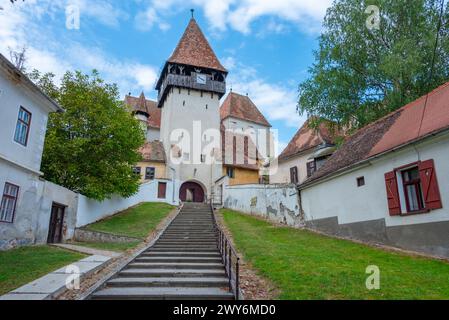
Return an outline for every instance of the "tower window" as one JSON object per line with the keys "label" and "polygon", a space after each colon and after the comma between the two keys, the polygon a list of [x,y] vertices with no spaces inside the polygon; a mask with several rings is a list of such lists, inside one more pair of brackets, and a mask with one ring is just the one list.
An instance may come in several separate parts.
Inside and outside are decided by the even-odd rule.
{"label": "tower window", "polygon": [[183,102],[183,106],[187,105],[186,104],[185,99]]}
{"label": "tower window", "polygon": [[211,93],[211,99],[215,98],[214,97],[214,93]]}
{"label": "tower window", "polygon": [[208,104],[206,104],[206,111],[208,108]]}

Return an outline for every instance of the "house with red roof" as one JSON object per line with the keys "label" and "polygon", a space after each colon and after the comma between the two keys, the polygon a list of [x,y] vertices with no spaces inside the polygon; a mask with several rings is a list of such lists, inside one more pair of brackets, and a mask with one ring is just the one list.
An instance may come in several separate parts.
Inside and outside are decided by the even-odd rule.
{"label": "house with red roof", "polygon": [[449,82],[433,91],[356,132],[330,158],[326,163],[309,178],[299,186],[301,208],[306,224],[311,228],[340,236],[390,245],[440,256],[449,257],[449,109]]}
{"label": "house with red roof", "polygon": [[272,174],[269,182],[282,184],[286,183],[297,184],[305,181],[312,176],[313,173],[319,169],[334,152],[336,150],[335,141],[340,132],[333,132],[332,127],[328,121],[321,121],[316,129],[310,125],[313,119],[308,119],[295,135],[277,159],[276,168],[272,168]]}

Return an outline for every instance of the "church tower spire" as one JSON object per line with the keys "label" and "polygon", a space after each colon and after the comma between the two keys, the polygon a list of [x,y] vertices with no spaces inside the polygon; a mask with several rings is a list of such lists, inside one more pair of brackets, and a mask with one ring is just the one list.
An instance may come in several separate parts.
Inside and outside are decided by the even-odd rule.
{"label": "church tower spire", "polygon": [[192,16],[184,33],[172,54],[167,61],[155,88],[159,91],[158,106],[162,107],[168,90],[172,87],[178,87],[209,92],[216,93],[221,97],[226,93],[226,86],[225,82],[228,72],[221,63],[201,30],[194,17],[192,12]]}

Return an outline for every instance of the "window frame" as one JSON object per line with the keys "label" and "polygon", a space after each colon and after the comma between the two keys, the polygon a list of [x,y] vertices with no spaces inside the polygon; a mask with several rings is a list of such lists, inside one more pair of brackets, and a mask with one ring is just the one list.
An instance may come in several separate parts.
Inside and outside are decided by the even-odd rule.
{"label": "window frame", "polygon": [[[146,167],[145,170],[145,180],[155,180],[156,176],[156,168],[154,167]],[[152,170],[152,178],[149,178],[149,169]]]}
{"label": "window frame", "polygon": [[[231,179],[235,179],[235,168],[231,167],[227,167],[226,170],[226,175]],[[230,176],[229,172],[233,172],[232,173]]]}
{"label": "window frame", "polygon": [[[158,184],[158,188],[157,195],[158,199],[167,199],[167,182],[159,182]],[[164,194],[162,196],[162,190],[164,190]]]}
{"label": "window frame", "polygon": [[[309,179],[317,170],[316,169],[316,160],[311,161],[306,163],[307,171],[307,175]],[[313,167],[312,165],[313,163]]]}
{"label": "window frame", "polygon": [[139,176],[140,178],[142,174],[142,167],[138,166],[134,166],[136,167],[133,167],[133,173]]}
{"label": "window frame", "polygon": [[[22,106],[19,107],[19,112],[17,116],[17,120],[15,128],[13,140],[22,146],[26,147],[28,146],[29,136],[32,120],[32,113]],[[18,131],[18,129],[19,123],[24,126],[26,127],[26,131],[25,142],[23,143],[16,138]],[[20,112],[22,111],[25,113],[29,116],[29,120],[28,123],[21,119],[20,116]]]}
{"label": "window frame", "polygon": [[[14,206],[11,218],[11,221],[1,220],[1,216],[0,219],[0,223],[4,223],[13,224],[15,219],[17,204],[19,198],[20,192],[20,186],[14,184],[9,182],[5,182],[1,200],[0,205],[0,210],[1,208],[1,203],[3,203],[4,198],[14,199]],[[15,197],[5,194],[6,188],[8,186],[16,188],[17,188],[17,193],[16,197]]]}
{"label": "window frame", "polygon": [[[423,190],[421,178],[419,175],[420,173],[418,164],[407,168],[404,168],[399,171],[402,182],[402,192],[404,197],[407,213],[405,214],[411,214],[418,213],[426,211],[426,205],[423,196]],[[415,191],[418,201],[418,210],[411,210],[411,204],[409,196],[407,189],[408,186],[415,186]],[[411,171],[415,169],[418,173],[418,178],[406,182],[405,175],[406,173]]]}
{"label": "window frame", "polygon": [[299,182],[298,167],[296,166],[290,168],[290,182],[293,184],[298,184]]}
{"label": "window frame", "polygon": [[366,177],[363,176],[359,177],[356,179],[357,183],[357,187],[359,188],[365,186],[366,184],[365,178]]}

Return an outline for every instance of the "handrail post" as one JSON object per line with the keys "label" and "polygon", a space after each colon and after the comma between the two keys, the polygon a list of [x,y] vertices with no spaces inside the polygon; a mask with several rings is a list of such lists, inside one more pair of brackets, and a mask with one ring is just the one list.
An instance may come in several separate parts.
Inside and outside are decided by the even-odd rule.
{"label": "handrail post", "polygon": [[228,256],[228,260],[229,272],[229,276],[231,288],[232,290],[231,280],[232,282],[232,255],[231,246],[229,245],[228,251],[229,249]]}
{"label": "handrail post", "polygon": [[[227,272],[227,239],[225,239],[224,256],[225,254],[224,259],[225,269]],[[229,277],[229,272],[228,275]]]}
{"label": "handrail post", "polygon": [[236,292],[235,297],[236,295],[236,300],[239,300],[239,261],[240,259],[237,255],[236,260],[236,277],[235,281],[236,283],[235,288],[236,286]]}

